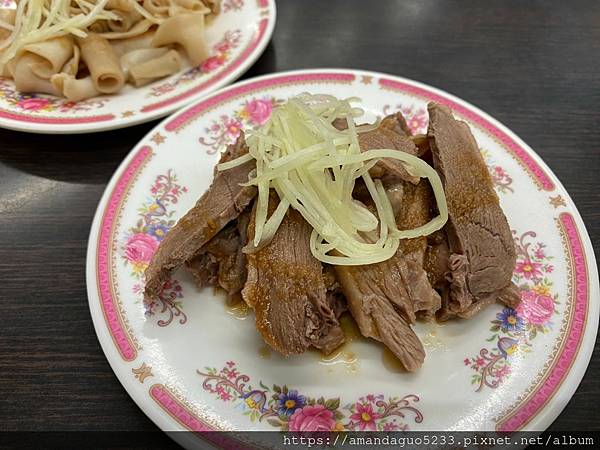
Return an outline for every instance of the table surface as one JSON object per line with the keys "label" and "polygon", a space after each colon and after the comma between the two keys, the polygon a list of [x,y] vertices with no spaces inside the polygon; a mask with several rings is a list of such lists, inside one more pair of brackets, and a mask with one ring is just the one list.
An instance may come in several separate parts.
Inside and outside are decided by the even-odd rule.
{"label": "table surface", "polygon": [[[316,1],[278,0],[278,20],[272,41],[263,55],[243,78],[284,70],[318,67],[343,67],[378,71],[399,75],[436,86],[473,103],[508,126],[538,152],[564,184],[579,209],[598,255],[600,247],[600,185],[597,181],[600,166],[600,1],[578,1],[576,9],[570,2],[554,1],[370,1],[358,0]],[[86,247],[90,226],[99,199],[114,170],[131,149],[157,122],[93,135],[43,136],[0,130],[0,399],[0,430],[153,430],[157,429],[133,402],[113,373],[96,338],[88,308],[85,277]],[[551,428],[555,430],[600,430],[600,346],[597,340],[594,355],[580,387]],[[175,446],[166,438],[160,442],[160,447]]]}

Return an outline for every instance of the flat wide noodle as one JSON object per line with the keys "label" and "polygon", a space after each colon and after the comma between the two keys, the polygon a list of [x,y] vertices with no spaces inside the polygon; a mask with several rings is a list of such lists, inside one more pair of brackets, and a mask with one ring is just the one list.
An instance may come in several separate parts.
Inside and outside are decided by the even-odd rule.
{"label": "flat wide noodle", "polygon": [[127,77],[129,76],[129,72],[132,67],[160,57],[169,52],[169,49],[162,47],[158,48],[145,48],[134,50],[123,55],[120,59],[120,63],[123,70]]}
{"label": "flat wide noodle", "polygon": [[172,44],[178,44],[183,47],[192,65],[196,66],[203,62],[208,56],[205,43],[203,38],[204,34],[204,16],[201,14],[181,14],[165,20],[158,28],[152,43],[154,47],[162,46]]}
{"label": "flat wide noodle", "polygon": [[81,55],[88,68],[97,90],[102,93],[113,93],[119,91],[123,86],[125,82],[125,77],[115,53],[107,40],[95,34],[90,34],[85,38],[78,38],[78,43],[81,49]]}
{"label": "flat wide noodle", "polygon": [[22,92],[32,92],[45,93],[55,95],[61,95],[54,87],[49,80],[38,77],[32,70],[32,66],[43,64],[44,62],[43,58],[37,55],[31,53],[27,53],[16,60],[14,72],[15,84],[16,89]]}
{"label": "flat wide noodle", "polygon": [[173,0],[174,4],[180,7],[181,12],[185,11],[199,13],[203,14],[207,14],[211,13],[211,9],[206,6],[201,0]]}
{"label": "flat wide noodle", "polygon": [[15,84],[25,92],[37,92],[63,95],[71,100],[85,98],[97,94],[111,94],[120,91],[127,80],[138,87],[181,70],[185,56],[196,67],[208,57],[204,34],[205,17],[212,17],[220,11],[221,0],[17,0],[16,5],[0,9],[0,76],[16,79]]}
{"label": "flat wide noodle", "polygon": [[111,40],[111,44],[115,52],[118,56],[122,56],[126,54],[135,50],[148,49],[152,48],[152,41],[155,31],[153,30],[149,30],[142,34],[132,37],[124,39],[119,39]]}
{"label": "flat wide noodle", "polygon": [[124,32],[120,32],[110,31],[97,34],[106,39],[112,40],[113,39],[122,39],[134,37],[142,34],[148,31],[153,24],[153,23],[148,20],[144,19],[136,23],[132,28]]}
{"label": "flat wide noodle", "polygon": [[221,0],[205,0],[205,2],[210,9],[213,15],[215,15],[219,14],[221,7]]}
{"label": "flat wide noodle", "polygon": [[170,50],[161,56],[139,64],[132,66],[130,70],[130,78],[136,87],[144,85],[156,79],[171,75],[177,72],[181,69],[181,58],[179,54],[176,50]]}
{"label": "flat wide noodle", "polygon": [[169,0],[144,0],[143,5],[146,10],[153,14],[158,15],[168,15],[170,2]]}
{"label": "flat wide noodle", "polygon": [[37,43],[30,44],[23,47],[22,53],[31,53],[37,55],[41,58],[41,62],[32,65],[31,69],[39,78],[49,79],[53,75],[60,71],[68,60],[72,57],[74,42],[71,36],[64,36]]}
{"label": "flat wide noodle", "polygon": [[118,17],[118,19],[108,21],[108,26],[111,31],[118,32],[127,32],[136,24],[142,19],[142,15],[136,10],[126,11],[115,10],[114,12]]}
{"label": "flat wide noodle", "polygon": [[85,99],[94,97],[100,94],[96,87],[94,82],[90,76],[80,79],[76,79],[71,75],[64,73],[60,73],[53,76],[51,80],[54,87],[65,97],[70,101],[77,102]]}
{"label": "flat wide noodle", "polygon": [[79,65],[81,54],[79,47],[75,44],[73,47],[73,54],[71,58],[66,62],[60,71],[62,73],[75,77],[79,69]]}
{"label": "flat wide noodle", "polygon": [[108,2],[106,6],[107,9],[113,10],[117,10],[127,12],[133,11],[134,9],[133,1],[131,0],[108,0]]}
{"label": "flat wide noodle", "polygon": [[0,41],[4,40],[10,36],[12,29],[7,26],[13,27],[15,22],[16,14],[16,9],[4,9],[0,8]]}

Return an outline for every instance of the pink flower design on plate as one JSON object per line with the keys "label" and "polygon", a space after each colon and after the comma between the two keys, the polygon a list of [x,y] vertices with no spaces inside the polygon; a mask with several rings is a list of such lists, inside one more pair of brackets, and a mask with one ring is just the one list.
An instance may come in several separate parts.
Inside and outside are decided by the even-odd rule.
{"label": "pink flower design on plate", "polygon": [[289,431],[331,431],[335,425],[335,419],[332,411],[320,404],[312,406],[306,406],[301,409],[297,409],[290,418],[289,423]]}
{"label": "pink flower design on plate", "polygon": [[62,103],[61,108],[60,106],[61,111],[67,111],[76,107],[78,103],[70,101],[65,101],[67,102]]}
{"label": "pink flower design on plate", "polygon": [[239,120],[231,118],[232,119],[228,119],[224,122],[224,126],[225,128],[227,133],[233,138],[237,138],[239,135],[242,128],[242,124]]}
{"label": "pink flower design on plate", "polygon": [[526,319],[531,325],[541,326],[550,320],[554,311],[554,301],[549,295],[539,295],[533,291],[523,291],[521,297],[521,301],[516,311],[520,315]]}
{"label": "pink flower design on plate", "polygon": [[503,365],[502,367],[497,370],[496,375],[498,378],[502,379],[507,376],[511,373],[511,366],[507,365]]}
{"label": "pink flower design on plate", "polygon": [[127,240],[125,248],[125,257],[131,262],[135,264],[147,264],[149,263],[159,244],[158,240],[154,236],[143,233],[135,233]]}
{"label": "pink flower design on plate", "polygon": [[406,120],[407,124],[409,128],[413,133],[417,133],[424,132],[427,126],[428,121],[428,117],[426,112],[424,108],[414,108],[413,106],[401,108],[401,110]]}
{"label": "pink flower design on plate", "polygon": [[375,431],[376,429],[376,419],[380,418],[379,414],[373,411],[371,404],[366,404],[356,403],[356,412],[350,416],[350,419],[357,421],[360,430],[363,431],[367,429]]}
{"label": "pink flower design on plate", "polygon": [[201,71],[204,73],[212,72],[220,67],[224,64],[226,60],[226,56],[223,54],[219,54],[208,58],[201,64]]}
{"label": "pink flower design on plate", "polygon": [[272,101],[267,99],[263,100],[259,99],[254,99],[247,102],[245,108],[249,121],[257,125],[262,125],[268,120],[271,115],[273,107]]}
{"label": "pink flower design on plate", "polygon": [[524,261],[518,261],[516,265],[515,271],[518,273],[523,275],[526,279],[539,278],[542,274],[541,270],[542,264],[530,261],[529,259]]}
{"label": "pink flower design on plate", "polygon": [[140,283],[135,283],[133,286],[132,290],[135,294],[140,295],[142,294],[144,290],[144,286]]}
{"label": "pink flower design on plate", "polygon": [[427,123],[426,118],[423,116],[418,116],[416,115],[411,117],[407,120],[407,124],[410,129],[413,133],[416,133],[420,131],[426,127]]}
{"label": "pink flower design on plate", "polygon": [[386,432],[398,430],[400,428],[393,422],[386,422],[383,427],[383,431],[388,431]]}
{"label": "pink flower design on plate", "polygon": [[230,50],[230,48],[231,48],[229,43],[227,40],[223,40],[215,45],[214,50],[215,50],[219,53],[224,53]]}
{"label": "pink flower design on plate", "polygon": [[232,369],[227,373],[227,377],[230,379],[235,379],[239,374],[239,373],[236,369]]}
{"label": "pink flower design on plate", "polygon": [[42,109],[46,107],[51,102],[45,98],[28,98],[18,102],[18,106],[23,109],[31,111],[37,111]]}

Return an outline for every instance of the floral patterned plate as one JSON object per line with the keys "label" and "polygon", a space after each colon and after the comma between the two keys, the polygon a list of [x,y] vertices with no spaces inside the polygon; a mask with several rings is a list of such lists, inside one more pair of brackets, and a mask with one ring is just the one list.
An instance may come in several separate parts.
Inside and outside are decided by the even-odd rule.
{"label": "floral patterned plate", "polygon": [[[206,37],[211,56],[201,65],[139,88],[127,85],[120,94],[93,98],[75,103],[55,96],[31,94],[23,94],[15,90],[12,80],[0,77],[0,127],[35,133],[62,133],[69,134],[102,131],[126,127],[145,122],[167,115],[219,88],[230,83],[247,70],[262,53],[270,40],[275,25],[276,11],[274,0],[223,0],[220,14],[206,30]],[[9,6],[15,3],[8,0]]]}
{"label": "floral patterned plate", "polygon": [[[165,120],[140,142],[117,170],[100,203],[90,235],[87,274],[90,309],[101,344],[117,376],[140,407],[163,430],[542,430],[552,422],[573,394],[586,369],[595,340],[600,300],[596,262],[585,227],[566,191],[544,163],[525,143],[493,118],[456,97],[420,83],[378,73],[322,69],[270,75],[230,86]],[[339,97],[360,96],[368,119],[401,109],[414,133],[427,131],[426,103],[432,99],[450,106],[456,116],[469,123],[480,146],[513,231],[518,260],[513,279],[522,291],[522,304],[515,310],[494,304],[471,320],[439,324],[418,323],[416,330],[428,350],[424,366],[415,374],[403,373],[380,345],[357,337],[352,328],[347,331],[351,342],[327,359],[314,352],[286,359],[268,349],[255,331],[253,314],[242,308],[226,308],[223,296],[210,290],[197,290],[186,271],[178,271],[166,285],[160,299],[145,310],[141,294],[144,270],[163,237],[209,185],[219,151],[238,136],[240,129],[264,124],[276,104],[303,91],[332,94]]]}

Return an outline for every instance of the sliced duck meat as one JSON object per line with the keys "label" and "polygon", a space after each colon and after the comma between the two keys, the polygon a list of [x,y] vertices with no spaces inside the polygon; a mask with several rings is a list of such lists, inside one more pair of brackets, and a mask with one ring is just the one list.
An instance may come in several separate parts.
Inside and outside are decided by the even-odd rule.
{"label": "sliced duck meat", "polygon": [[[418,155],[418,150],[409,137],[403,134],[400,134],[397,130],[382,126],[379,126],[377,129],[363,133],[358,134],[359,145],[362,152],[374,149],[389,149],[402,151],[414,155]],[[369,172],[372,177],[377,178],[381,178],[385,176],[393,176],[410,182],[414,184],[419,183],[419,177],[415,177],[409,174],[405,168],[402,162],[394,159],[385,158],[380,160]]]}
{"label": "sliced duck meat", "polygon": [[[408,370],[415,370],[423,363],[424,351],[409,325],[415,322],[417,313],[431,316],[440,306],[440,297],[430,284],[423,266],[427,242],[426,238],[421,238],[402,240],[398,250],[393,257],[380,263],[361,266],[336,266],[335,269],[352,314],[358,324],[362,334],[380,341],[387,345]],[[423,181],[416,186],[406,182],[403,191],[402,201],[404,205],[396,219],[399,229],[410,229],[425,224],[430,218],[431,191],[427,183]],[[397,337],[379,334],[384,328],[387,333],[400,333]],[[409,349],[402,347],[402,343],[410,344]],[[415,340],[420,350],[416,351]]]}
{"label": "sliced duck meat", "polygon": [[210,285],[222,288],[228,295],[227,304],[234,304],[241,300],[240,293],[244,286],[247,274],[246,269],[246,257],[242,250],[247,242],[247,230],[250,213],[247,208],[236,220],[231,222],[212,239],[191,259],[185,262],[187,269],[192,273],[199,288]]}
{"label": "sliced duck meat", "polygon": [[520,300],[520,293],[518,287],[511,282],[508,287],[479,298],[479,300],[464,310],[458,313],[451,311],[449,307],[450,299],[449,270],[448,266],[449,254],[448,242],[444,230],[439,230],[428,237],[428,245],[425,257],[424,267],[426,271],[431,285],[437,290],[441,291],[442,303],[442,307],[438,316],[439,320],[444,321],[454,317],[469,318],[476,314],[489,304],[496,302],[502,303],[512,308],[516,308]]}
{"label": "sliced duck meat", "polygon": [[[344,342],[344,338],[334,311],[328,301],[321,263],[313,257],[310,248],[311,227],[298,212],[290,208],[270,243],[258,250],[247,255],[248,267],[248,276],[242,295],[247,304],[254,309],[256,316],[256,325],[263,338],[272,348],[285,355],[298,354],[303,352],[312,345],[329,352]],[[268,211],[272,213],[278,204],[277,195],[271,194]],[[248,237],[254,237],[254,213],[248,229]]]}
{"label": "sliced duck meat", "polygon": [[[340,283],[337,280],[333,266],[325,264],[323,264],[323,279],[326,290],[326,300],[329,307],[333,312],[338,321],[343,313],[347,311],[347,307],[346,300],[341,289]],[[312,344],[324,353],[328,354],[344,343],[345,339],[344,333],[341,326],[334,326],[316,342]]]}
{"label": "sliced duck meat", "polygon": [[448,264],[449,252],[447,238],[444,230],[438,230],[427,237],[427,250],[425,255],[424,266],[428,276],[431,286],[437,289],[442,289],[447,283]]}
{"label": "sliced duck meat", "polygon": [[412,143],[417,147],[418,151],[418,156],[425,160],[429,163],[430,161],[430,153],[429,142],[426,134],[419,134],[411,136]]}
{"label": "sliced duck meat", "polygon": [[[405,119],[401,113],[399,112],[392,114],[388,115],[383,118],[380,123],[380,127],[393,131],[398,134],[404,136],[411,136],[412,133]],[[346,119],[334,119],[333,126],[339,130],[345,130],[347,127],[347,123]]]}
{"label": "sliced duck meat", "polygon": [[340,284],[335,273],[334,266],[327,264],[323,264],[323,277],[326,289],[327,300],[337,319],[339,319],[343,313],[347,311],[347,304]]}
{"label": "sliced duck meat", "polygon": [[[385,117],[377,128],[373,130],[358,134],[358,140],[361,151],[366,151],[376,149],[390,149],[403,151],[412,155],[418,155],[418,150],[410,138],[410,131],[403,117],[399,112]],[[377,178],[381,178],[385,175],[398,177],[414,184],[418,183],[419,178],[413,176],[408,173],[401,162],[397,160],[393,160],[389,159],[381,159],[369,172],[372,177]],[[343,130],[347,128],[347,121],[338,119],[332,124],[338,129]]]}
{"label": "sliced duck meat", "polygon": [[381,123],[381,127],[389,129],[395,132],[400,135],[405,136],[411,136],[412,132],[407,123],[404,117],[401,112],[396,112],[396,113],[388,115],[382,119]]}
{"label": "sliced duck meat", "polygon": [[237,233],[233,239],[237,244],[233,253],[222,254],[219,258],[220,261],[218,283],[228,294],[228,304],[234,304],[241,300],[241,292],[245,284],[247,276],[247,261],[246,256],[243,250],[247,243],[247,231],[250,218],[250,210],[246,209],[237,219]]}
{"label": "sliced duck meat", "polygon": [[496,301],[505,305],[511,308],[516,309],[520,303],[521,297],[521,293],[519,288],[511,281],[508,286],[494,293],[497,296]]}
{"label": "sliced duck meat", "polygon": [[[185,263],[186,267],[193,277],[198,288],[203,288],[209,286],[217,286],[219,274],[219,260],[212,254],[208,252],[201,252]],[[222,237],[219,234],[212,239],[219,239]]]}
{"label": "sliced duck meat", "polygon": [[[145,273],[146,282],[145,289],[145,299],[150,300],[156,298],[160,292],[164,282],[172,271],[191,258],[228,223],[239,216],[256,195],[256,187],[239,185],[247,181],[250,174],[256,168],[253,160],[226,171],[218,171],[215,166],[214,180],[209,188],[196,203],[194,207],[188,211],[168,233],[154,255]],[[229,146],[220,158],[220,163],[232,160],[249,152],[242,132],[234,145]]]}
{"label": "sliced duck meat", "polygon": [[408,371],[413,372],[420,368],[424,361],[425,355],[425,351],[421,342],[410,326],[401,315],[394,314],[395,310],[390,303],[381,298],[373,298],[372,309],[371,315],[379,336],[379,340],[390,349]]}
{"label": "sliced duck meat", "polygon": [[[428,243],[427,237],[417,237],[419,238],[401,240],[397,254],[401,254],[407,267],[403,274],[403,278],[407,288],[413,309],[419,316],[430,319],[441,306],[441,298],[432,286],[424,266]],[[437,213],[432,212],[433,193],[427,181],[423,180],[415,186],[405,182],[403,201],[404,205],[396,217],[397,225],[401,230],[408,229],[413,229],[425,224]]]}
{"label": "sliced duck meat", "polygon": [[455,314],[456,316],[463,319],[469,319],[478,313],[483,309],[490,304],[498,302],[502,303],[512,308],[517,308],[520,298],[519,288],[511,282],[507,287],[485,296],[480,297],[477,302],[474,303],[464,310]]}
{"label": "sliced duck meat", "polygon": [[443,183],[448,204],[449,220],[445,227],[449,248],[448,271],[449,291],[443,313],[444,317],[478,310],[482,308],[469,309],[477,302],[501,297],[509,304],[518,304],[518,295],[511,286],[511,279],[516,260],[516,254],[510,228],[501,208],[485,163],[467,124],[456,120],[447,107],[431,102],[428,106],[429,122],[428,136],[434,165]]}
{"label": "sliced duck meat", "polygon": [[[398,270],[388,273],[372,269],[365,271],[360,269],[361,266],[336,266],[336,272],[347,301],[349,309],[359,328],[362,335],[379,341],[386,345],[402,363],[407,370],[413,371],[419,368],[423,363],[425,356],[424,348],[405,318],[394,307],[388,296],[390,290],[396,293],[398,285],[393,284],[398,281]],[[393,269],[393,264],[389,264],[387,268]],[[379,270],[384,269],[379,263]],[[388,293],[381,290],[387,289]]]}
{"label": "sliced duck meat", "polygon": [[320,350],[323,354],[327,355],[331,353],[345,342],[345,336],[343,330],[338,324],[337,326],[329,326],[326,332],[315,335],[316,339],[312,339],[311,344],[316,348]]}

